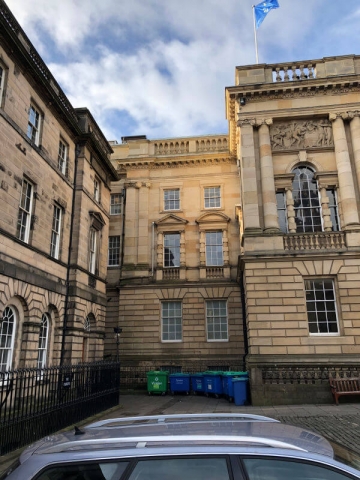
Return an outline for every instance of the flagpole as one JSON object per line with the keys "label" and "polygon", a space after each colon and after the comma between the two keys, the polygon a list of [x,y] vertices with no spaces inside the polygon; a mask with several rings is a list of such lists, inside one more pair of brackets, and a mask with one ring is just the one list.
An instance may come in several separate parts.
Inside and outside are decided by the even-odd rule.
{"label": "flagpole", "polygon": [[257,39],[256,27],[255,10],[255,5],[252,6],[253,10],[253,15],[254,31],[255,45],[256,59],[256,63],[259,64],[258,50]]}

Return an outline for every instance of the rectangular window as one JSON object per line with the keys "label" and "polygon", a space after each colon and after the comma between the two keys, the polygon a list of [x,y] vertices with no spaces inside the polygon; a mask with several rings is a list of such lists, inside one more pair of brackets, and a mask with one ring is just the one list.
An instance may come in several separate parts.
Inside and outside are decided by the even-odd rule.
{"label": "rectangular window", "polygon": [[96,272],[96,265],[97,243],[98,231],[93,228],[90,229],[89,248],[89,269],[90,273],[95,274]]}
{"label": "rectangular window", "polygon": [[326,192],[329,199],[330,219],[331,217],[332,227],[332,231],[339,231],[340,229],[340,225],[338,211],[336,192],[334,189],[327,189]]}
{"label": "rectangular window", "polygon": [[305,281],[306,302],[309,328],[309,334],[322,334],[335,335],[339,333],[334,285],[333,279],[310,279]]}
{"label": "rectangular window", "polygon": [[182,341],[182,306],[181,302],[162,302],[162,341]]}
{"label": "rectangular window", "polygon": [[214,300],[206,302],[206,309],[207,331],[207,341],[224,341],[228,340],[228,329],[227,306],[227,302],[224,300]]}
{"label": "rectangular window", "polygon": [[171,190],[164,190],[164,210],[179,210],[180,208],[180,190],[178,189],[173,189]]}
{"label": "rectangular window", "polygon": [[206,232],[206,266],[223,266],[223,235],[221,231],[219,232]]}
{"label": "rectangular window", "polygon": [[286,202],[285,192],[276,192],[277,207],[279,224],[280,230],[284,233],[288,233],[287,213]]}
{"label": "rectangular window", "polygon": [[205,208],[220,208],[221,206],[221,195],[220,186],[216,186],[218,187],[208,187],[204,188],[204,204]]}
{"label": "rectangular window", "polygon": [[120,236],[109,236],[109,240],[108,259],[108,265],[111,266],[118,266],[120,263]]}
{"label": "rectangular window", "polygon": [[51,237],[50,254],[54,259],[59,259],[60,245],[61,222],[62,220],[62,209],[56,205],[54,205],[53,215],[52,228]]}
{"label": "rectangular window", "polygon": [[121,214],[121,201],[122,195],[120,194],[111,194],[110,197],[110,215],[117,215]]}
{"label": "rectangular window", "polygon": [[68,150],[68,146],[64,141],[60,140],[59,142],[58,161],[58,167],[60,171],[64,174],[66,173],[67,162]]}
{"label": "rectangular window", "polygon": [[100,200],[100,182],[98,178],[95,178],[94,181],[94,198],[96,202],[99,202]]}
{"label": "rectangular window", "polygon": [[31,219],[33,200],[33,186],[30,182],[23,178],[18,218],[17,229],[17,237],[24,242],[27,243],[29,242],[30,229]]}
{"label": "rectangular window", "polygon": [[180,267],[180,233],[175,233],[173,234],[164,234],[164,267]]}
{"label": "rectangular window", "polygon": [[29,114],[27,131],[27,135],[30,140],[31,140],[38,146],[40,142],[40,133],[42,118],[42,116],[39,110],[33,105],[31,105],[29,110]]}

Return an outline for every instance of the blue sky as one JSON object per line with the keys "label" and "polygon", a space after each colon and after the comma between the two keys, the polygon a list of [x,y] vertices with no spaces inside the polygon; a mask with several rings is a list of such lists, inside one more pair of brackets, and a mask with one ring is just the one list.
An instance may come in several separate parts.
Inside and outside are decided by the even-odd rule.
{"label": "blue sky", "polygon": [[[122,136],[143,134],[152,139],[228,132],[225,118],[224,89],[234,84],[235,66],[256,63],[252,11],[253,0],[61,0],[6,0],[8,5],[75,107],[88,107],[109,140],[121,140]],[[360,0],[279,0],[280,8],[270,12],[258,30],[259,63],[272,63],[316,59],[336,55],[359,54],[360,26]]]}

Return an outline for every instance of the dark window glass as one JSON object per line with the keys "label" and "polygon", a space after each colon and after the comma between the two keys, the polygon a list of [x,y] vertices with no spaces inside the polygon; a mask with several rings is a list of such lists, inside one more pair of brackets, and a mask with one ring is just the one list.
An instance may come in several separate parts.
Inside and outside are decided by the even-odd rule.
{"label": "dark window glass", "polygon": [[45,470],[36,477],[36,480],[106,480],[119,479],[127,467],[128,462],[107,462],[83,463],[60,465],[53,466]]}
{"label": "dark window glass", "polygon": [[295,175],[293,183],[293,194],[295,215],[296,229],[297,233],[306,232],[311,232],[322,231],[321,210],[317,183],[314,177],[314,171],[308,167],[302,166],[294,169],[293,172]]}

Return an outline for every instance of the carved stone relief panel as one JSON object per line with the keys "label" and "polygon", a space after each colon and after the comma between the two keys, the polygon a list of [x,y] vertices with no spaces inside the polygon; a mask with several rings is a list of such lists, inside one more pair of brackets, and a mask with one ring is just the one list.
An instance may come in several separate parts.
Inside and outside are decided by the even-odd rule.
{"label": "carved stone relief panel", "polygon": [[309,148],[334,147],[331,122],[325,118],[320,120],[313,120],[297,121],[278,123],[274,123],[270,128],[270,134],[272,150],[304,149]]}

